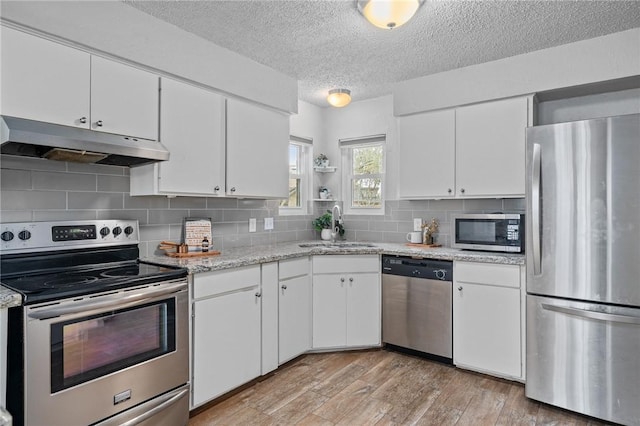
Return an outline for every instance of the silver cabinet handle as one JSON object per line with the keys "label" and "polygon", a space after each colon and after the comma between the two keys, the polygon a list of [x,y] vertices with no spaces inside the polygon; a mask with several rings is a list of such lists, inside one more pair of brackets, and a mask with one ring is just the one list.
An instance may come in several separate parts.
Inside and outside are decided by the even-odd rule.
{"label": "silver cabinet handle", "polygon": [[349,279],[350,282],[353,282],[354,280],[351,276]]}
{"label": "silver cabinet handle", "polygon": [[532,208],[531,215],[532,225],[531,229],[532,241],[532,254],[534,266],[534,275],[540,275],[541,271],[541,258],[540,229],[540,204],[541,164],[541,144],[533,144],[533,152],[531,178],[531,198]]}
{"label": "silver cabinet handle", "polygon": [[460,189],[461,194],[464,194],[465,193],[465,189],[463,188]]}
{"label": "silver cabinet handle", "polygon": [[255,295],[256,297],[260,298],[261,296],[261,292],[256,292]]}
{"label": "silver cabinet handle", "polygon": [[463,289],[462,285],[461,287],[460,285],[458,288],[458,291],[462,291]]}
{"label": "silver cabinet handle", "polygon": [[345,278],[340,278],[340,280],[343,284],[345,282]]}
{"label": "silver cabinet handle", "polygon": [[219,186],[215,186],[214,191],[216,192],[220,190],[220,187]]}
{"label": "silver cabinet handle", "polygon": [[450,195],[452,193],[452,189],[450,188],[449,187],[447,191]]}
{"label": "silver cabinet handle", "polygon": [[80,123],[85,124],[87,122],[87,118],[85,117],[81,117],[79,120]]}
{"label": "silver cabinet handle", "polygon": [[285,290],[287,289],[287,286],[283,284],[281,287],[284,291]]}
{"label": "silver cabinet handle", "polygon": [[95,122],[96,126],[101,127],[103,126],[103,121],[101,120],[99,120]]}
{"label": "silver cabinet handle", "polygon": [[233,187],[230,189],[230,193],[231,191],[232,193],[236,191],[236,189],[237,188]]}
{"label": "silver cabinet handle", "polygon": [[586,318],[604,321],[613,322],[632,324],[640,324],[640,317],[626,315],[612,314],[604,312],[598,312],[585,309],[562,306],[559,306],[542,303],[541,305],[544,309],[548,310]]}

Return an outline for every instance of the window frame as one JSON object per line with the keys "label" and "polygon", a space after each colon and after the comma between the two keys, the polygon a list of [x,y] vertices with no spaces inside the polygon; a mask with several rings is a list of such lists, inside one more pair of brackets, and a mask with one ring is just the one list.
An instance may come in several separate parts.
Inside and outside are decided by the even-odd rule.
{"label": "window frame", "polygon": [[[310,187],[311,183],[312,160],[313,156],[313,140],[310,138],[306,138],[290,135],[289,142],[289,146],[294,145],[300,147],[299,156],[299,173],[293,174],[289,169],[289,179],[296,178],[300,179],[300,206],[291,207],[287,206],[279,206],[279,215],[285,216],[296,215],[304,215],[308,214],[308,207],[311,191]],[[288,166],[291,164],[287,161]]]}
{"label": "window frame", "polygon": [[[343,202],[343,209],[345,214],[363,215],[385,215],[386,159],[386,135],[374,135],[365,137],[348,139],[340,139],[339,143],[342,153],[342,165],[344,172],[344,178],[342,184]],[[379,207],[362,207],[353,205],[353,183],[354,179],[365,179],[368,178],[380,178],[380,191],[381,203]],[[381,173],[357,175],[353,173],[354,166],[353,163],[354,159],[353,152],[354,148],[369,148],[376,146],[380,146],[382,150],[381,169]]]}

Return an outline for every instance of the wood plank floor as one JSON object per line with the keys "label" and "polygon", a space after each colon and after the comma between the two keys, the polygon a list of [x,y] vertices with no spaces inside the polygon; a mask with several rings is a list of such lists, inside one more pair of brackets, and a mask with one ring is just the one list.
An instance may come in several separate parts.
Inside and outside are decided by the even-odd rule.
{"label": "wood plank floor", "polygon": [[190,418],[189,426],[220,425],[487,425],[560,425],[593,426],[607,424],[527,399],[524,395],[524,385],[466,371],[420,358],[385,350],[362,351],[306,355],[279,369],[272,375]]}

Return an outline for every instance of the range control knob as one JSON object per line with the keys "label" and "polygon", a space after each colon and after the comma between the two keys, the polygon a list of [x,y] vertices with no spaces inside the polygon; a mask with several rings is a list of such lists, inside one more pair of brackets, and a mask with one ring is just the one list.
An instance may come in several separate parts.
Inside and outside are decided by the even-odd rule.
{"label": "range control knob", "polygon": [[133,227],[132,226],[129,226],[125,227],[124,231],[127,236],[131,235],[134,231]]}
{"label": "range control knob", "polygon": [[122,228],[118,226],[116,226],[112,231],[114,236],[116,237],[122,233]]}
{"label": "range control knob", "polygon": [[10,231],[5,231],[0,234],[0,238],[3,239],[1,240],[7,242],[13,240],[14,236],[14,234]]}
{"label": "range control knob", "polygon": [[441,269],[442,270],[436,270],[434,271],[436,278],[440,280],[444,280],[446,277],[446,271]]}
{"label": "range control knob", "polygon": [[104,227],[100,229],[100,234],[103,238],[109,235],[110,233],[110,231],[108,227]]}
{"label": "range control knob", "polygon": [[30,231],[24,230],[18,234],[19,239],[24,241],[29,239],[31,238],[31,234]]}

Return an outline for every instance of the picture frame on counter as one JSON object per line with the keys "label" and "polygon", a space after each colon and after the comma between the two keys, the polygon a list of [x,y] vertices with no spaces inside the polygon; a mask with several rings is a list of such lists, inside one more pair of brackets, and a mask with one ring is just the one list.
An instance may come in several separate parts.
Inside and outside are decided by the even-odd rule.
{"label": "picture frame on counter", "polygon": [[207,246],[212,245],[212,222],[211,218],[197,217],[185,217],[183,220],[183,243],[187,244],[189,252],[197,252],[202,251],[203,245],[203,240],[207,240]]}

